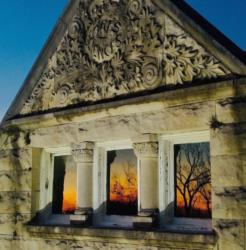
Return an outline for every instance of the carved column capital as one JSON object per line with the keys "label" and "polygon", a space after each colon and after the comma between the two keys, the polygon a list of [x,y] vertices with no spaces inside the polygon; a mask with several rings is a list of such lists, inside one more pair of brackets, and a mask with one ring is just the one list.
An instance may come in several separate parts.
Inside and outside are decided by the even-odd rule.
{"label": "carved column capital", "polygon": [[75,162],[80,163],[89,163],[93,162],[94,144],[94,142],[83,142],[79,144],[73,144],[72,147],[72,155],[75,161]]}
{"label": "carved column capital", "polygon": [[158,155],[158,142],[141,142],[139,143],[133,143],[133,147],[134,151],[137,156],[137,157],[142,158],[148,158],[157,157]]}

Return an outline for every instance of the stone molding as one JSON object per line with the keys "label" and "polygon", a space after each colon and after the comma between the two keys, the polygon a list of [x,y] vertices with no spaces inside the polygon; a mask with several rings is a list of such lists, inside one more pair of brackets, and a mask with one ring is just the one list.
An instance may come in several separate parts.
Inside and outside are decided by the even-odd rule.
{"label": "stone molding", "polygon": [[94,143],[92,142],[82,142],[84,143],[77,144],[73,144],[72,147],[72,155],[75,161],[75,162],[80,163],[91,163],[93,162],[94,150]]}
{"label": "stone molding", "polygon": [[158,157],[158,143],[156,142],[143,142],[141,143],[133,143],[133,147],[134,151],[137,156],[137,157],[142,158],[153,158]]}
{"label": "stone molding", "polygon": [[91,1],[81,1],[77,13],[74,17],[55,53],[51,56],[43,73],[21,111],[21,114],[25,114],[73,105],[86,101],[90,102],[153,89],[166,85],[184,84],[196,80],[215,78],[229,74],[229,70],[197,42],[163,11],[149,0],[102,1],[95,0]]}

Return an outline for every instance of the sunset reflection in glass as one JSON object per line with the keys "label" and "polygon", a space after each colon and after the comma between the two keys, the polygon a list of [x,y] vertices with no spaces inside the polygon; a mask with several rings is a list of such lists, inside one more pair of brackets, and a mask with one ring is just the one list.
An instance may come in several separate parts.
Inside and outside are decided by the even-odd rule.
{"label": "sunset reflection in glass", "polygon": [[181,217],[204,218],[211,218],[211,175],[210,152],[209,143],[206,142],[202,143],[198,143],[184,144],[174,145],[175,178],[176,188],[176,193],[175,216]]}
{"label": "sunset reflection in glass", "polygon": [[108,183],[108,192],[107,213],[110,214],[129,215],[133,215],[137,214],[137,198],[138,193],[137,188],[137,159],[132,149],[126,149],[122,150],[118,150],[108,151],[107,156]]}

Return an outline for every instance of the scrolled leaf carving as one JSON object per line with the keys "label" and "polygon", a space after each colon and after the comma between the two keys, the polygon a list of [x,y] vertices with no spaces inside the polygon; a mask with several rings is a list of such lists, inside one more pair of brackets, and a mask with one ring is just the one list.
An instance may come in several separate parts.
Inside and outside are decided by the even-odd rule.
{"label": "scrolled leaf carving", "polygon": [[77,13],[74,17],[56,51],[48,61],[47,66],[21,111],[22,115],[35,112],[64,107],[86,101],[95,101],[156,88],[160,86],[172,84],[183,84],[199,79],[209,79],[230,73],[229,70],[203,48],[187,33],[183,30],[150,0],[94,0],[90,1],[81,1]]}
{"label": "scrolled leaf carving", "polygon": [[163,78],[162,77],[162,69],[158,66],[157,62],[158,61],[153,58],[151,61],[151,59],[147,59],[142,68],[142,72],[143,86],[147,89],[152,89],[160,85],[161,82]]}

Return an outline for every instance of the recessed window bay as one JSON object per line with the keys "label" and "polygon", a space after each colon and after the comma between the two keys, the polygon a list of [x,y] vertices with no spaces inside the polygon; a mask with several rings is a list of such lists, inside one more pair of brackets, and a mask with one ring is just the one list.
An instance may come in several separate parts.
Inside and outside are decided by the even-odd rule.
{"label": "recessed window bay", "polygon": [[72,156],[54,156],[54,170],[53,191],[52,214],[73,214],[76,209],[77,205],[76,194],[77,196],[77,169],[75,163],[72,158]]}
{"label": "recessed window bay", "polygon": [[113,150],[107,152],[107,214],[124,215],[136,215],[137,213],[138,204],[137,171],[137,159],[134,153],[133,149],[126,149],[122,150]]}
{"label": "recessed window bay", "polygon": [[175,216],[180,217],[203,218],[211,218],[211,175],[210,152],[209,142],[204,142],[202,143],[178,144],[174,145],[174,152],[175,174],[175,182],[176,186],[175,191],[176,195],[175,196],[176,200],[175,205]]}

